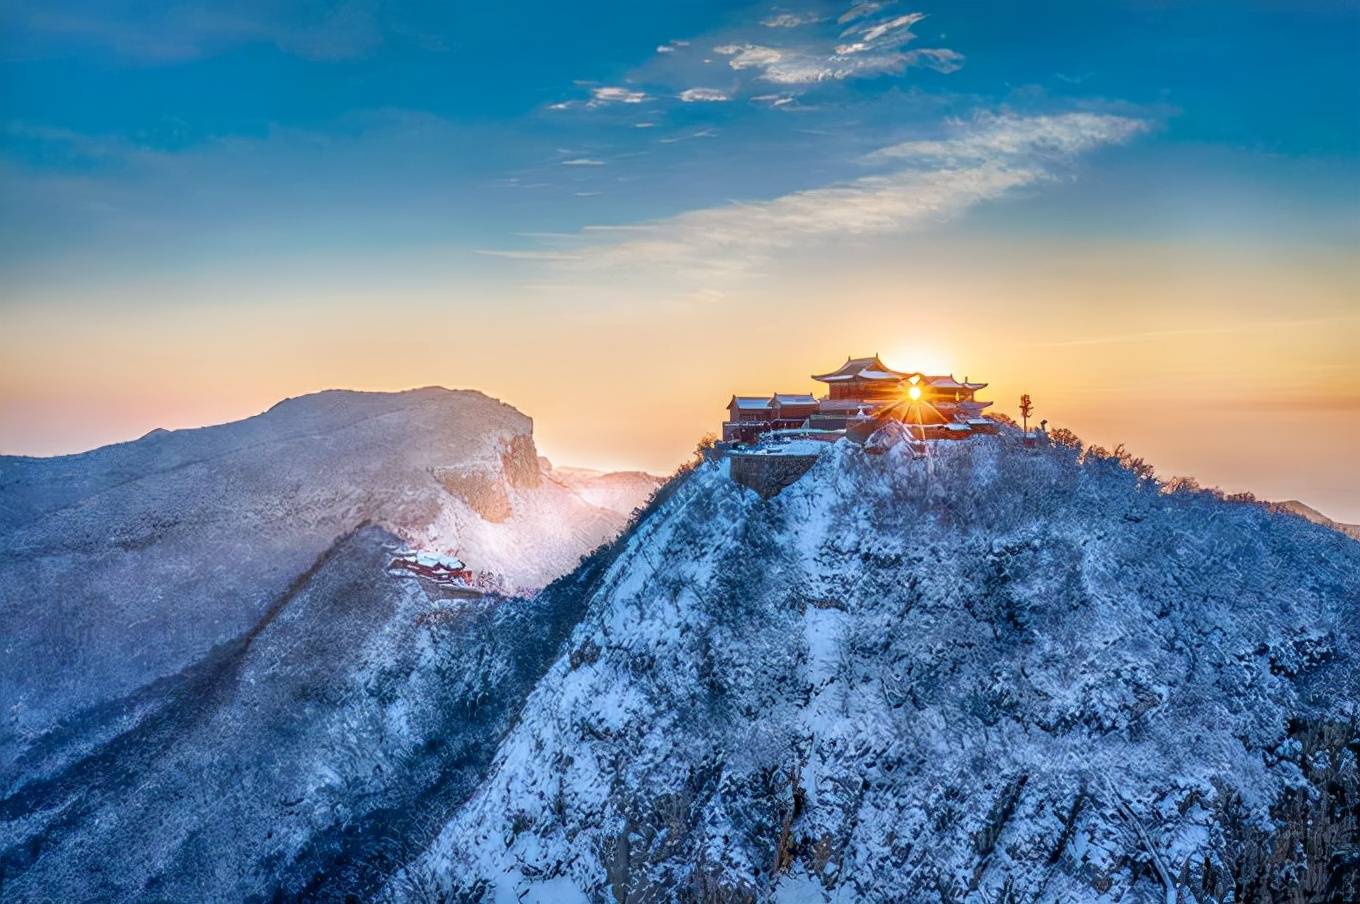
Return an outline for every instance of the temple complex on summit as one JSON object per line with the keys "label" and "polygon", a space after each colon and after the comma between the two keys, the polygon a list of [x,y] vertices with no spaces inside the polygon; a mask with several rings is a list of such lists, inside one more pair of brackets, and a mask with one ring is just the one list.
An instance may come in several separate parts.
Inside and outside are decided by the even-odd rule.
{"label": "temple complex on summit", "polygon": [[982,413],[992,402],[977,400],[974,395],[988,384],[948,376],[893,370],[875,356],[849,359],[836,370],[810,376],[828,388],[820,398],[810,394],[774,393],[769,396],[733,396],[728,405],[728,418],[723,424],[722,441],[730,443],[752,443],[772,434],[783,435],[799,434],[812,439],[833,440],[845,435],[862,438],[888,419],[904,422],[918,439],[963,439],[978,433],[996,433],[996,423]]}

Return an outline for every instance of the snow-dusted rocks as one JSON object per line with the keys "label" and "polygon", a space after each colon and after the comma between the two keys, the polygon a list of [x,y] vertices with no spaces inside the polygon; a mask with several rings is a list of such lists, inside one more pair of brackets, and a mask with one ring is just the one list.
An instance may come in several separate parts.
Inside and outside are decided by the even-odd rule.
{"label": "snow-dusted rocks", "polygon": [[337,540],[365,522],[379,523],[419,549],[449,551],[506,589],[537,588],[574,567],[582,555],[615,535],[627,521],[615,508],[595,506],[557,482],[541,479],[529,417],[480,393],[429,388],[399,393],[324,392],[281,402],[263,414],[243,421],[195,430],[155,431],[139,440],[54,459],[0,457],[0,769],[2,779],[15,756],[59,721],[179,671],[252,629]]}
{"label": "snow-dusted rocks", "polygon": [[923,460],[898,441],[871,454],[842,441],[802,479],[768,502],[725,478],[722,463],[705,464],[632,532],[585,606],[585,617],[528,701],[481,788],[388,890],[451,893],[456,900],[1139,901],[1264,899],[1272,882],[1314,883],[1306,894],[1324,894],[1332,873],[1320,825],[1344,837],[1358,799],[1354,705],[1360,694],[1360,546],[1337,533],[1255,506],[1195,493],[1168,493],[1115,463],[1056,447],[1031,450],[1006,436],[938,446]]}

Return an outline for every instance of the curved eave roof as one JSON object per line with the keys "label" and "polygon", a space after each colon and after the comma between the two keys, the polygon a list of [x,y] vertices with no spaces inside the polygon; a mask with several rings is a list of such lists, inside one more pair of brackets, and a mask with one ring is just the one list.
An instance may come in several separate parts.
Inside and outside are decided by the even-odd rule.
{"label": "curved eave roof", "polygon": [[911,377],[911,373],[897,371],[888,367],[876,356],[849,359],[837,370],[819,375],[811,375],[812,379],[824,382],[839,382],[858,379],[877,380],[883,381],[890,380],[895,381]]}
{"label": "curved eave roof", "polygon": [[964,381],[959,381],[951,375],[946,376],[929,376],[923,377],[931,387],[938,389],[963,389],[974,391],[986,387],[988,383],[975,383]]}

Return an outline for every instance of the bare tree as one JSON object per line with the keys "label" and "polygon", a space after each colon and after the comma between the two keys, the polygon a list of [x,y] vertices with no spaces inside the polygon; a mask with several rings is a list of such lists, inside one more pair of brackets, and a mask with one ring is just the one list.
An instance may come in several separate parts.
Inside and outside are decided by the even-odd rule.
{"label": "bare tree", "polygon": [[1022,416],[1024,427],[1024,432],[1028,435],[1028,429],[1027,425],[1029,416],[1032,414],[1033,409],[1030,395],[1026,393],[1021,395],[1019,410]]}

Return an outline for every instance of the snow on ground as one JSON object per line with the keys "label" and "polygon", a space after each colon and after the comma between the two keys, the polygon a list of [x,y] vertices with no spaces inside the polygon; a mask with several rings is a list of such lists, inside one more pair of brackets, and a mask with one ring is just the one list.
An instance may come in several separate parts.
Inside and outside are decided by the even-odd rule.
{"label": "snow on ground", "polygon": [[415,864],[457,895],[473,895],[482,878],[518,895],[551,880],[595,900],[621,895],[670,900],[708,892],[777,900],[935,901],[974,897],[1138,902],[1167,900],[1154,861],[1202,886],[1218,881],[1236,843],[1223,808],[1240,802],[1256,825],[1270,826],[1268,807],[1300,779],[1283,755],[1292,720],[1341,720],[1355,696],[1360,553],[1346,538],[1261,509],[1200,494],[1167,494],[1108,460],[1079,461],[1066,449],[1027,450],[1004,436],[936,447],[920,460],[898,438],[871,456],[849,443],[835,443],[805,477],[766,503],[732,485],[718,464],[705,465],[626,540],[564,652],[531,696],[484,784]]}
{"label": "snow on ground", "polygon": [[[1353,757],[1317,739],[1349,717],[1357,688],[1360,547],[1340,534],[1258,506],[1159,488],[1113,462],[1055,447],[1026,450],[1010,435],[937,445],[922,459],[889,430],[867,447],[830,443],[804,477],[768,501],[735,485],[721,460],[665,487],[626,536],[532,598],[455,601],[384,572],[392,551],[437,524],[460,541],[419,547],[511,561],[516,529],[564,561],[573,536],[533,526],[580,511],[532,452],[527,420],[496,402],[417,393],[393,402],[328,395],[286,404],[286,420],[242,426],[232,440],[158,434],[144,448],[101,450],[84,462],[0,462],[14,482],[4,589],[29,588],[23,613],[57,641],[39,650],[21,630],[7,636],[6,680],[24,689],[6,724],[23,746],[0,802],[0,859],[13,895],[81,900],[375,899],[452,900],[1167,901],[1169,883],[1206,901],[1269,895],[1231,889],[1236,870],[1292,826],[1326,824],[1327,812],[1278,810],[1283,794],[1307,803],[1323,775],[1355,793]],[[46,733],[28,733],[44,710],[29,686],[66,702],[96,688],[114,699]],[[123,695],[102,656],[119,655],[140,668],[190,666]],[[132,622],[170,649],[158,659],[121,645]],[[296,549],[364,519],[399,528],[364,527],[307,557]],[[45,579],[75,593],[83,609],[41,592]],[[242,629],[227,617],[255,603],[265,612]],[[1318,855],[1301,840],[1282,849],[1312,864]],[[316,467],[330,468],[331,489],[309,481]]]}

